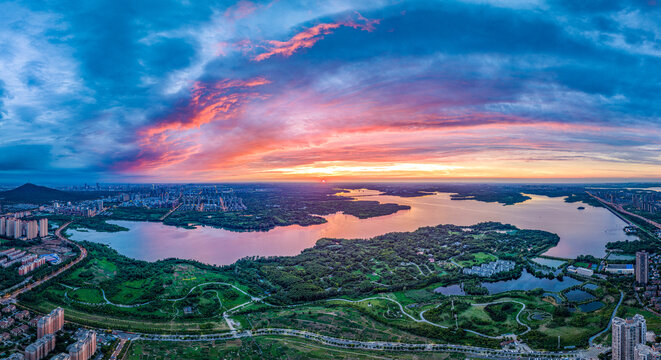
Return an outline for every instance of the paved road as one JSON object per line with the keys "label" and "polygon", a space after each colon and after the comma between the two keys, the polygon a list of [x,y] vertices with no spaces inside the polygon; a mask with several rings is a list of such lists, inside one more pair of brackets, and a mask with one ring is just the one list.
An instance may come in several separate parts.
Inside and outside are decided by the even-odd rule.
{"label": "paved road", "polygon": [[620,212],[639,219],[644,221],[654,226],[658,229],[661,229],[661,224],[640,215],[630,212],[626,210],[620,205],[609,202],[596,196],[589,192],[586,192],[591,196],[603,204],[611,207],[616,210]]}
{"label": "paved road", "polygon": [[540,358],[549,359],[556,358],[569,359],[578,357],[581,353],[580,351],[554,352],[533,351],[525,353],[515,351],[494,349],[463,345],[430,343],[424,344],[370,341],[361,341],[338,338],[301,330],[277,328],[256,329],[257,330],[204,335],[161,335],[139,334],[138,339],[149,341],[165,341],[188,342],[224,340],[236,339],[249,337],[274,335],[298,337],[335,347],[357,349],[381,351],[385,350],[406,351],[437,351],[461,353],[471,356],[482,357],[523,358]]}
{"label": "paved road", "polygon": [[110,357],[110,360],[115,360],[119,359],[119,355],[121,352],[127,341],[127,339],[125,338],[120,338],[120,341],[113,352]]}
{"label": "paved road", "polygon": [[[419,315],[421,319],[417,319],[405,311],[403,306],[397,301],[393,299],[385,297],[371,297],[359,300],[350,300],[338,298],[326,300],[329,301],[342,301],[351,303],[355,303],[373,300],[385,300],[397,304],[401,312],[406,316],[412,320],[419,323],[425,323],[429,325],[446,329],[449,327],[442,325],[430,321],[424,318],[424,313],[430,309],[422,311]],[[512,300],[504,300],[502,301],[497,301],[489,303],[479,304],[473,304],[473,306],[483,306],[506,302],[513,302],[522,305],[522,309],[517,313],[516,320],[520,325],[524,326],[528,329],[519,335],[524,335],[532,329],[528,325],[520,321],[519,317],[526,307],[524,303]],[[505,334],[497,336],[492,336],[480,333],[476,331],[468,329],[462,329],[465,331],[476,335],[482,337],[493,339],[502,339],[507,337],[512,334]]]}
{"label": "paved road", "polygon": [[182,203],[180,203],[180,204],[173,208],[160,218],[158,219],[161,221],[162,221],[168,217],[181,206],[184,204]]}
{"label": "paved road", "polygon": [[45,277],[16,290],[11,293],[7,298],[11,299],[15,299],[19,295],[26,292],[31,290],[36,287],[58,276],[65,271],[77,264],[81,261],[86,258],[87,254],[87,250],[79,244],[72,241],[61,235],[62,230],[72,223],[71,221],[66,223],[61,226],[55,231],[55,235],[63,242],[76,247],[79,249],[80,253],[76,259],[52,273],[46,276]]}

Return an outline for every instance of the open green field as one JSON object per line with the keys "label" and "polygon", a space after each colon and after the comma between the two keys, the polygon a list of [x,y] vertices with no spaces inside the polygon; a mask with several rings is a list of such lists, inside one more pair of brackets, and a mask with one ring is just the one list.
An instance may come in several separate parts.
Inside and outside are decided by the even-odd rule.
{"label": "open green field", "polygon": [[498,259],[495,255],[484,252],[479,252],[475,253],[465,254],[460,257],[458,257],[456,262],[463,267],[467,267],[478,266],[484,263],[488,263],[494,261]]}
{"label": "open green field", "polygon": [[[204,332],[222,332],[230,330],[226,323],[220,320],[194,320],[178,319],[175,321],[153,321],[142,319],[132,319],[121,316],[108,316],[95,314],[90,311],[83,311],[69,307],[65,307],[65,320],[102,329],[108,329],[138,332],[179,333],[187,333],[194,334]],[[45,301],[34,304],[30,304],[29,308],[37,311],[41,313],[47,313],[51,311],[56,307],[61,305]]]}
{"label": "open green field", "polygon": [[648,311],[639,308],[623,305],[618,310],[618,316],[626,318],[627,317],[631,317],[636,314],[643,315],[645,317],[648,330],[653,331],[658,334],[661,333],[661,317],[658,316]]}
{"label": "open green field", "polygon": [[372,351],[345,349],[322,345],[308,340],[291,337],[266,336],[246,339],[226,341],[186,343],[178,342],[154,342],[136,341],[132,343],[127,353],[127,360],[206,359],[309,359],[406,359],[414,360],[423,359],[441,360],[448,359],[465,359],[464,354],[449,354],[434,352],[419,353],[384,351]]}
{"label": "open green field", "polygon": [[83,302],[96,304],[105,303],[105,300],[103,299],[101,291],[99,289],[85,288],[80,288],[75,290],[69,291],[68,294],[71,298]]}
{"label": "open green field", "polygon": [[428,340],[424,337],[415,335],[387,325],[377,321],[354,307],[340,306],[321,305],[296,308],[288,308],[266,309],[265,311],[253,312],[241,315],[255,328],[264,328],[269,327],[278,328],[290,328],[310,331],[331,336],[364,341],[393,341],[415,343],[421,343]]}
{"label": "open green field", "polygon": [[[110,324],[116,324],[116,329],[146,332],[162,331],[173,332],[187,331],[193,333],[203,331],[208,332],[228,329],[222,314],[235,307],[251,302],[251,297],[236,289],[231,284],[246,292],[253,291],[239,284],[232,278],[212,268],[181,261],[151,263],[141,262],[118,256],[105,246],[87,244],[90,254],[86,262],[59,278],[57,283],[53,283],[38,294],[32,292],[23,297],[22,302],[26,306],[46,312],[57,306],[62,306],[68,319],[104,328]],[[178,324],[191,324],[190,328]],[[103,297],[104,291],[110,304]]]}

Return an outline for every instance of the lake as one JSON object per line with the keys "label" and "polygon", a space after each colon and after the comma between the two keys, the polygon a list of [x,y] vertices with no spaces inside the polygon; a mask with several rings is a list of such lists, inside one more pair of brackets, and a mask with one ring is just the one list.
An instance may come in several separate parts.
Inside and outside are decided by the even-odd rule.
{"label": "lake", "polygon": [[411,209],[376,218],[362,219],[340,213],[324,216],[328,223],[304,227],[296,225],[275,228],[266,232],[235,232],[201,225],[195,229],[184,229],[151,222],[116,221],[110,222],[131,229],[126,232],[110,233],[67,230],[73,240],[88,240],[107,244],[126,256],[150,261],[172,257],[197,260],[208,264],[225,265],[247,256],[287,256],[296,255],[306,248],[312,247],[318,239],[325,237],[342,238],[369,238],[390,232],[413,231],[420,227],[442,224],[470,225],[485,221],[496,221],[512,224],[521,228],[546,230],[558,234],[560,238],[559,245],[547,251],[547,255],[561,257],[574,257],[580,254],[603,256],[606,242],[628,239],[635,240],[634,236],[626,236],[622,230],[626,224],[607,210],[586,205],[586,210],[578,211],[576,203],[565,203],[562,197],[552,198],[544,196],[530,195],[532,199],[519,204],[506,206],[472,200],[451,200],[448,192],[414,198],[380,195],[377,191],[365,190],[353,190],[342,194],[357,199],[374,200],[384,203],[395,203],[409,205]]}

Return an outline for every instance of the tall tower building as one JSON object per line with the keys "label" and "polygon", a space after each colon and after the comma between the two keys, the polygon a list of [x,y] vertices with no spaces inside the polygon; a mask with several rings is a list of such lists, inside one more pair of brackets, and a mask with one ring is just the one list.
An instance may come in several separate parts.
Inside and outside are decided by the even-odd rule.
{"label": "tall tower building", "polygon": [[45,358],[55,347],[56,339],[52,334],[48,334],[31,344],[27,346],[25,350],[24,355],[25,360],[39,360]]}
{"label": "tall tower building", "polygon": [[6,228],[6,218],[4,217],[0,217],[0,236],[5,236]]}
{"label": "tall tower building", "polygon": [[640,284],[646,285],[648,282],[649,257],[649,255],[646,251],[636,252],[636,266],[635,270],[636,282]]}
{"label": "tall tower building", "polygon": [[16,219],[14,222],[14,232],[13,236],[16,240],[17,239],[21,238],[23,229],[23,221],[19,219]]}
{"label": "tall tower building", "polygon": [[71,360],[87,360],[91,358],[97,350],[96,337],[96,333],[92,330],[83,330],[81,329],[75,334],[76,342],[72,344],[67,347]]}
{"label": "tall tower building", "polygon": [[62,329],[64,322],[64,313],[63,309],[58,307],[49,314],[44,316],[38,320],[37,325],[37,338],[40,338],[48,334],[52,334]]}
{"label": "tall tower building", "polygon": [[11,218],[7,218],[6,221],[5,236],[10,238],[14,236],[15,219]]}
{"label": "tall tower building", "polygon": [[39,233],[38,228],[38,223],[36,220],[26,221],[26,230],[27,228],[26,235],[28,240],[33,239],[37,237]]}
{"label": "tall tower building", "polygon": [[43,218],[39,220],[39,237],[46,237],[48,234],[48,220],[47,218]]}
{"label": "tall tower building", "polygon": [[624,319],[617,317],[613,318],[612,327],[612,360],[634,360],[635,349],[636,345],[644,344],[647,330],[646,326],[646,322],[643,316],[637,314],[632,318]]}

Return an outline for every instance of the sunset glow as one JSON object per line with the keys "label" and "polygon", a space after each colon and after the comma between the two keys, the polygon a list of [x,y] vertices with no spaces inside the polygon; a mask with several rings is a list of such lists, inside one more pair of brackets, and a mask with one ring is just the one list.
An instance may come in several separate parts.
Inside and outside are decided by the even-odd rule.
{"label": "sunset glow", "polygon": [[[130,13],[117,10],[116,16],[81,20],[75,12],[48,13],[38,4],[0,4],[15,20],[1,23],[8,56],[0,56],[0,112],[2,176],[9,180],[18,176],[51,179],[54,173],[94,180],[182,181],[316,180],[320,177],[349,179],[602,178],[657,178],[661,176],[659,78],[661,55],[656,42],[661,35],[658,5],[629,3],[585,11],[563,3],[521,5],[516,2],[449,2],[442,4],[421,1],[350,3],[328,2],[322,6],[277,2],[241,2],[225,8],[187,2],[162,9],[140,6]],[[170,11],[191,14],[184,23],[169,21]]]}

